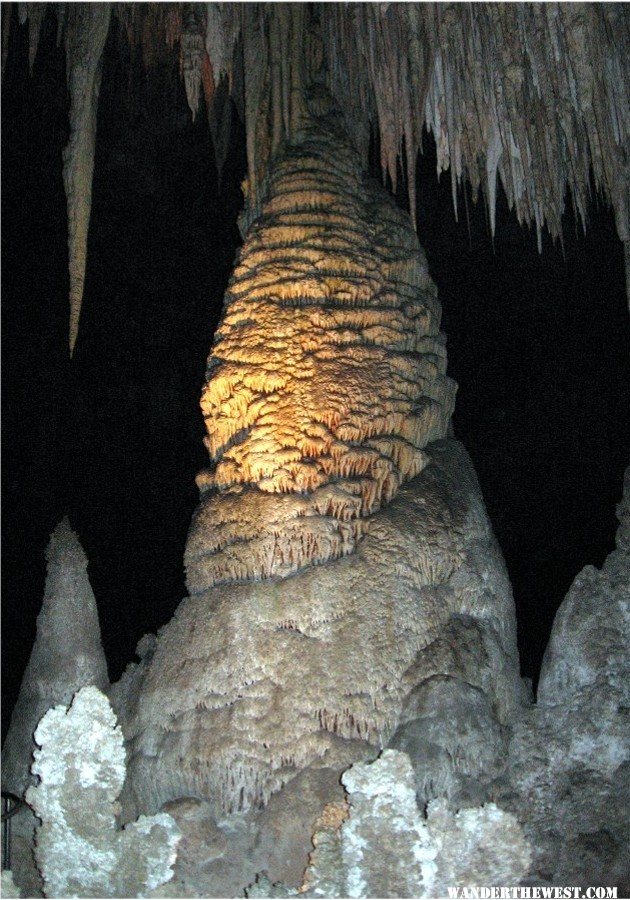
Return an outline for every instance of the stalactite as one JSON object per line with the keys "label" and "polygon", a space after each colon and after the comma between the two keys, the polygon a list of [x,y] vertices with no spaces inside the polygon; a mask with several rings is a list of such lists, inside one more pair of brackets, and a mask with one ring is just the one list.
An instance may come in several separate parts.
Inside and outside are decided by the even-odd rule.
{"label": "stalactite", "polygon": [[184,81],[188,104],[194,121],[199,106],[200,92],[202,83],[204,59],[206,58],[205,38],[206,24],[203,18],[198,4],[189,3],[185,4],[180,47],[180,65]]}
{"label": "stalactite", "polygon": [[63,177],[67,201],[70,290],[70,321],[69,338],[70,356],[73,352],[77,338],[84,287],[91,202],[98,100],[102,70],[102,55],[109,28],[111,11],[110,3],[78,4],[69,4],[65,31],[68,83],[70,98],[70,138],[63,155]]}
{"label": "stalactite", "polygon": [[[467,175],[474,189],[485,184],[493,222],[497,178],[501,179],[508,198],[521,222],[534,221],[539,232],[545,222],[553,236],[559,234],[566,187],[571,190],[577,210],[587,209],[591,163],[597,188],[613,202],[620,236],[624,240],[628,231],[630,101],[628,97],[630,44],[627,12],[615,4],[582,5],[549,3],[542,6],[511,4],[443,4],[397,4],[342,7],[327,14],[336,24],[325,29],[325,44],[331,89],[350,118],[366,114],[356,107],[356,83],[359,78],[373,101],[382,145],[383,164],[394,183],[401,138],[412,135],[413,147],[405,150],[409,160],[418,150],[423,121],[434,134],[438,151],[438,172],[451,167],[454,204],[457,182]],[[407,57],[411,95],[400,89],[398,61]],[[422,79],[429,78],[426,95]]]}
{"label": "stalactite", "polygon": [[2,51],[1,66],[2,74],[4,75],[8,53],[9,41],[11,29],[12,11],[12,4],[8,3],[2,5]]}

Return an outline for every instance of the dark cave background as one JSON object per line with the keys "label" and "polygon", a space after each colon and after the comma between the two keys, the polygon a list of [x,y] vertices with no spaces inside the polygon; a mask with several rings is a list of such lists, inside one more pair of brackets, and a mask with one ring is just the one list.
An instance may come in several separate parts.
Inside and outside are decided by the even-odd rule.
{"label": "dark cave background", "polygon": [[[52,530],[66,512],[86,551],[112,680],[118,679],[142,635],[167,623],[185,592],[182,558],[188,525],[198,498],[193,476],[208,463],[198,402],[208,353],[239,238],[236,219],[242,200],[240,185],[246,169],[243,130],[235,118],[227,163],[219,186],[205,110],[192,121],[175,59],[147,72],[114,27],[107,42],[101,91],[85,296],[74,360],[68,361],[67,229],[60,156],[68,134],[64,52],[56,46],[56,22],[48,13],[32,78],[28,74],[27,27],[14,24],[2,90],[3,534],[3,735],[33,642],[45,581],[44,551]],[[494,530],[505,556],[516,599],[522,672],[535,681],[555,612],[576,574],[587,564],[600,565],[614,545],[615,512],[630,451],[630,320],[626,303],[623,254],[610,209],[593,197],[586,236],[567,205],[563,249],[544,236],[543,255],[537,253],[535,233],[519,227],[499,190],[496,237],[490,238],[486,208],[460,189],[459,222],[455,222],[448,172],[437,182],[434,139],[427,135],[418,173],[418,233],[439,291],[448,343],[449,371],[459,384],[453,427],[473,458]]]}

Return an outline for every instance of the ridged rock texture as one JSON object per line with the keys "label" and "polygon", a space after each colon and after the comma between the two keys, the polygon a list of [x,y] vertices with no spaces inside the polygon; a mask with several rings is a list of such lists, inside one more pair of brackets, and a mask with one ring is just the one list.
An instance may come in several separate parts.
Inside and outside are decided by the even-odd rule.
{"label": "ridged rock texture", "polygon": [[34,747],[33,734],[38,722],[47,710],[58,704],[69,704],[75,692],[87,685],[95,685],[104,691],[109,687],[107,666],[101,643],[97,607],[87,573],[87,559],[76,534],[71,529],[68,519],[64,518],[53,531],[47,550],[47,575],[42,608],[37,620],[36,640],[27,666],[2,752],[2,789],[21,796],[31,780],[30,773]]}
{"label": "ridged rock texture", "polygon": [[195,595],[218,584],[289,575],[310,564],[327,562],[353,552],[371,515],[392,499],[402,482],[419,474],[427,460],[421,449],[428,443],[445,436],[454,404],[455,384],[446,377],[445,339],[439,332],[440,311],[425,260],[409,222],[376,182],[362,177],[360,160],[341,131],[320,120],[271,169],[267,202],[249,232],[226,293],[223,320],[216,334],[201,402],[208,433],[205,442],[216,466],[197,478],[204,495],[193,521],[185,554],[188,590]]}
{"label": "ridged rock texture", "polygon": [[[217,586],[185,600],[160,635],[152,659],[143,668],[143,681],[131,692],[136,701],[120,713],[130,755],[125,815],[158,810],[164,802],[189,795],[207,799],[216,817],[264,803],[302,770],[325,768],[339,772],[358,759],[374,758],[400,723],[414,717],[414,688],[433,677],[468,681],[486,695],[494,717],[503,724],[513,719],[520,698],[512,596],[504,565],[490,529],[470,461],[459,444],[447,440],[427,447],[428,463],[421,475],[401,487],[393,501],[370,518],[365,536],[353,554],[322,566],[309,567],[289,578]],[[457,643],[460,634],[468,636],[462,647]]]}
{"label": "ridged rock texture", "polygon": [[[456,385],[445,376],[446,358],[436,293],[410,221],[378,184],[366,177],[324,90],[308,93],[311,120],[305,118],[299,141],[285,148],[271,169],[261,215],[252,224],[226,294],[224,314],[211,354],[202,402],[214,468],[200,474],[201,502],[191,524],[185,557],[190,595],[160,636],[150,661],[132,672],[116,692],[130,753],[128,811],[156,811],[164,802],[191,795],[207,800],[219,816],[257,807],[309,765],[341,771],[353,761],[375,756],[405,717],[405,700],[419,683],[434,676],[466,680],[483,690],[497,719],[508,722],[519,699],[513,603],[503,563],[491,533],[470,461],[456,442],[439,443],[448,430]],[[450,643],[466,631],[469,655]]]}
{"label": "ridged rock texture", "polygon": [[96,687],[84,687],[77,693],[70,707],[58,706],[48,711],[36,729],[35,738],[39,748],[35,753],[33,773],[40,777],[38,784],[28,789],[26,798],[41,822],[37,827],[35,852],[39,869],[43,876],[45,897],[144,897],[171,878],[180,833],[173,819],[166,812],[153,817],[143,817],[121,829],[116,822],[117,800],[125,778],[125,753],[122,734],[107,698]]}
{"label": "ridged rock texture", "polygon": [[[70,140],[64,161],[64,177],[68,201],[71,299],[70,350],[75,344],[83,286],[101,58],[111,18],[116,20],[132,44],[140,44],[147,69],[164,52],[177,53],[192,115],[197,113],[202,93],[207,106],[219,169],[224,161],[231,114],[230,94],[246,128],[250,195],[256,207],[271,158],[283,139],[293,139],[300,126],[301,90],[322,67],[328,87],[345,113],[354,143],[366,160],[372,132],[379,132],[382,168],[395,185],[404,154],[411,213],[415,215],[415,165],[424,125],[436,136],[439,172],[449,168],[456,212],[458,187],[466,177],[486,197],[493,231],[498,178],[520,221],[535,223],[541,248],[543,224],[558,238],[567,190],[584,222],[592,185],[612,203],[620,240],[630,241],[630,96],[630,29],[626,3],[549,3],[542,4],[456,3],[140,3],[17,4],[20,21],[29,20],[30,64],[35,58],[46,5],[55,10],[65,40],[70,93]],[[4,3],[3,60],[6,56],[12,5]]]}

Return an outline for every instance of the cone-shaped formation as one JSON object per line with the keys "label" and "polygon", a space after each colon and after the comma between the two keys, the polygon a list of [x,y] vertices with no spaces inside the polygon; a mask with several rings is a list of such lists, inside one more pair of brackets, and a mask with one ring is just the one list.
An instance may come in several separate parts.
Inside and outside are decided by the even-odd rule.
{"label": "cone-shaped formation", "polygon": [[68,519],[64,517],[52,534],[47,551],[48,568],[43,605],[37,620],[37,637],[23,679],[17,703],[13,712],[10,728],[2,751],[2,787],[20,796],[28,784],[34,746],[33,734],[38,722],[49,709],[57,704],[69,704],[74,694],[83,686],[94,685],[105,691],[109,686],[106,661],[101,644],[99,623],[95,599],[87,574],[87,559],[75,533],[71,530]]}
{"label": "cone-shaped formation", "polygon": [[82,4],[69,4],[67,9],[66,50],[68,83],[70,98],[70,139],[64,151],[63,177],[67,201],[70,292],[70,313],[69,346],[72,356],[77,338],[86,271],[87,243],[90,218],[98,101],[102,70],[102,55],[110,24],[110,3]]}
{"label": "cone-shaped formation", "polygon": [[197,478],[204,495],[191,529],[186,556],[189,589],[195,594],[218,583],[287,575],[303,567],[349,554],[365,531],[367,518],[392,498],[403,481],[420,473],[426,461],[421,448],[445,435],[453,408],[455,385],[446,375],[445,340],[439,332],[440,310],[422,251],[409,221],[377,183],[362,176],[359,158],[339,129],[322,119],[304,131],[302,141],[274,163],[262,214],[250,230],[226,294],[224,318],[216,336],[201,402],[208,434],[205,441],[217,468]]}

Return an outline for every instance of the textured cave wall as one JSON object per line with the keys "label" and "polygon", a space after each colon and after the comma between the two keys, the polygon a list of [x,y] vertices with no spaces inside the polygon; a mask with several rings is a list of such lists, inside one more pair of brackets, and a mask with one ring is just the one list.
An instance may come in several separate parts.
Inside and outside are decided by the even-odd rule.
{"label": "textured cave wall", "polygon": [[[200,474],[201,502],[190,529],[186,560],[190,594],[138,668],[132,668],[114,692],[130,752],[126,814],[159,808],[164,802],[191,795],[206,799],[217,816],[257,807],[307,766],[339,771],[355,760],[375,756],[405,717],[405,699],[419,683],[434,676],[470,681],[489,698],[493,718],[510,722],[520,698],[513,603],[507,578],[466,453],[453,440],[442,444],[452,411],[454,385],[445,375],[444,339],[439,334],[439,305],[411,224],[380,186],[362,176],[359,159],[345,140],[339,123],[327,117],[316,119],[273,165],[261,216],[252,225],[227,292],[224,315],[209,360],[209,376],[202,399],[214,469]],[[312,109],[321,110],[325,98],[317,92]]]}

